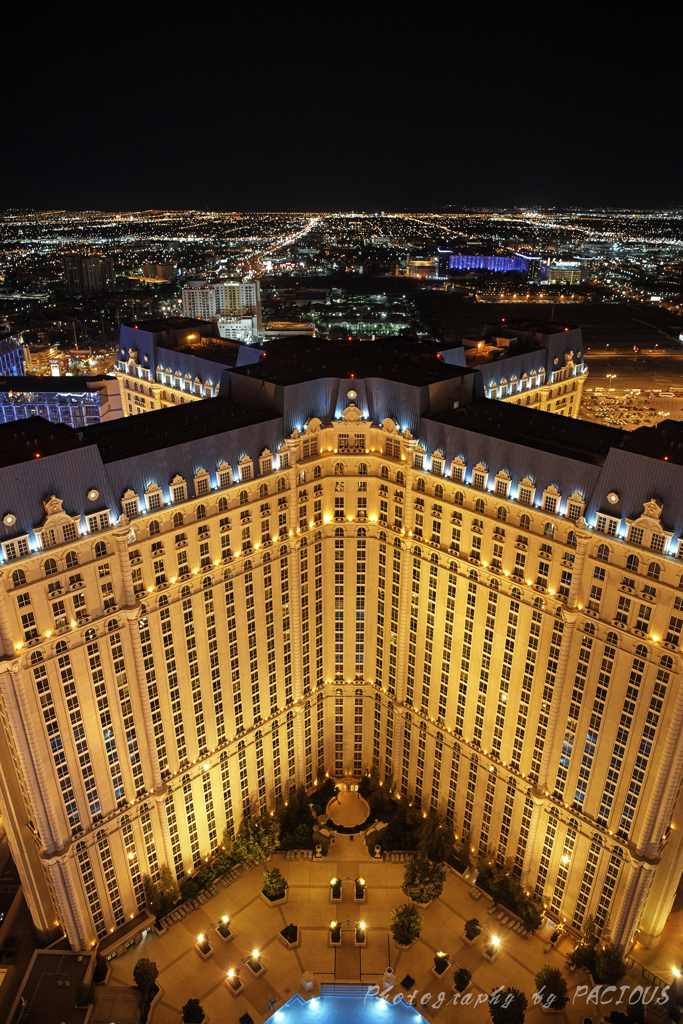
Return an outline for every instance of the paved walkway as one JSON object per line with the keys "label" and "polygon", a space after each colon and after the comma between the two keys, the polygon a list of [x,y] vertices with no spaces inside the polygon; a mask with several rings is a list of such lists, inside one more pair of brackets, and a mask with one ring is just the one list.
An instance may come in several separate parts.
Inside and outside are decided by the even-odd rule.
{"label": "paved walkway", "polygon": [[[243,871],[239,880],[192,913],[162,937],[149,936],[112,965],[111,984],[130,986],[136,960],[144,955],[157,963],[163,995],[149,1024],[177,1024],[181,1008],[188,998],[198,997],[212,1024],[232,1024],[245,1012],[258,1024],[270,1017],[268,999],[276,999],[278,1008],[299,990],[301,973],[312,970],[315,976],[314,996],[321,982],[350,981],[381,985],[384,971],[390,964],[398,981],[409,975],[415,980],[409,991],[432,995],[426,1018],[448,1024],[466,1015],[471,1024],[491,1024],[486,1003],[476,1006],[476,996],[510,984],[524,991],[529,1001],[526,1024],[547,1024],[545,1017],[532,1003],[535,973],[546,963],[562,968],[571,944],[562,938],[558,948],[543,954],[550,926],[528,940],[511,933],[487,913],[486,895],[475,902],[467,896],[471,883],[450,872],[442,896],[421,912],[424,921],[421,937],[407,950],[398,949],[389,934],[390,910],[406,900],[401,888],[404,866],[371,859],[360,836],[353,842],[339,835],[322,861],[286,861],[283,855],[275,855],[270,865],[279,867],[289,882],[287,903],[268,908],[259,896],[263,870]],[[456,1010],[451,1003],[453,969],[441,981],[431,973],[435,952],[448,951],[452,962],[472,970],[471,1005]],[[565,1024],[582,1024],[585,1015],[597,1020],[604,1012],[579,997],[572,1003],[578,985],[589,985],[589,979],[579,971],[570,974],[565,971],[571,1002],[557,1019]],[[242,968],[244,994],[234,999],[226,989],[225,974],[254,949],[258,949],[265,971],[258,979]],[[500,952],[492,965],[483,958],[483,936],[470,946],[463,941],[464,921],[476,916],[490,933],[500,936]],[[367,923],[367,946],[359,950],[353,944],[353,931],[343,931],[341,950],[329,947],[329,920],[353,923],[362,919]],[[344,885],[342,903],[331,904],[329,882],[333,876],[354,878],[361,873],[367,883],[365,904],[354,903],[354,886]],[[288,923],[299,925],[301,940],[299,948],[290,951],[279,941],[278,932]],[[225,944],[213,929],[223,913],[230,915],[234,940]],[[196,935],[206,933],[215,953],[204,963],[196,951]],[[635,974],[621,983],[638,985],[642,979]],[[439,1006],[439,994],[446,993]]]}

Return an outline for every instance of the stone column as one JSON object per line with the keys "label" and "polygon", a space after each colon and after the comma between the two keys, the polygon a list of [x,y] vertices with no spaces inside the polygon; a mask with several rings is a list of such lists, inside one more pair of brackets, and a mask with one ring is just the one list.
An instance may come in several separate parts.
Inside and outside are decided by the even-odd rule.
{"label": "stone column", "polygon": [[527,841],[520,880],[523,887],[527,885],[536,844],[536,838],[540,821],[541,812],[544,802],[541,798],[532,794],[533,806],[531,818],[529,825]]}
{"label": "stone column", "polygon": [[[66,897],[65,886],[60,864],[55,858],[44,862],[46,870],[49,876],[58,906],[59,911],[66,935],[71,947],[74,952],[89,948],[89,944],[85,931],[81,932],[76,920],[77,905],[73,904]],[[82,915],[78,914],[82,924]]]}
{"label": "stone column", "polygon": [[567,665],[576,621],[578,617],[576,613],[567,612],[563,614],[564,629],[561,642],[552,700],[548,714],[548,723],[539,773],[538,788],[544,792],[548,787],[548,774],[550,766],[551,758],[555,752],[555,738],[566,678]]}
{"label": "stone column", "polygon": [[290,627],[290,640],[291,644],[293,696],[295,701],[301,700],[303,694],[302,653],[300,560],[299,556],[300,540],[295,539],[290,542],[289,563]]}
{"label": "stone column", "polygon": [[170,833],[166,803],[167,792],[156,794],[156,803],[165,856],[168,868],[175,874],[173,851]]}
{"label": "stone column", "polygon": [[[616,921],[612,929],[611,938],[612,944],[623,952],[628,944],[632,933],[641,915],[649,889],[654,866],[640,862],[634,862],[626,893],[631,892],[630,898],[625,893],[620,906]],[[631,886],[634,878],[636,883]]]}
{"label": "stone column", "polygon": [[294,719],[295,749],[296,754],[295,758],[297,786],[305,784],[306,764],[306,759],[304,735],[303,703],[295,714]]}
{"label": "stone column", "polygon": [[161,773],[154,733],[149,695],[144,666],[144,659],[141,643],[137,609],[131,609],[126,611],[135,665],[135,679],[138,697],[142,712],[144,726],[148,749],[148,756],[154,788],[158,790],[162,784]]}
{"label": "stone column", "polygon": [[6,657],[13,657],[15,653],[14,641],[6,605],[4,581],[8,576],[6,570],[0,570],[0,641]]}
{"label": "stone column", "polygon": [[121,574],[127,607],[132,608],[135,606],[136,602],[132,578],[132,572],[128,550],[127,542],[130,530],[129,527],[129,522],[126,516],[122,515],[117,522],[117,527],[113,533],[116,543]]}
{"label": "stone column", "polygon": [[394,713],[393,738],[393,754],[392,758],[393,766],[393,770],[392,774],[395,787],[400,791],[402,766],[403,748],[404,724],[403,718],[398,709],[395,709]]}
{"label": "stone column", "polygon": [[577,547],[572,572],[572,581],[568,598],[567,605],[568,609],[573,609],[577,607],[583,575],[584,567],[588,544],[591,538],[585,519],[581,517],[576,524],[575,532],[577,539]]}
{"label": "stone column", "polygon": [[61,828],[51,797],[53,782],[48,778],[43,752],[39,750],[30,709],[23,683],[19,660],[8,663],[0,664],[0,686],[17,756],[38,830],[44,850],[49,853],[62,846]]}
{"label": "stone column", "polygon": [[667,736],[661,748],[659,764],[653,788],[649,798],[636,846],[637,855],[653,859],[661,845],[661,838],[671,818],[683,766],[683,744],[681,740],[681,729],[683,721],[683,687],[678,686],[674,708],[669,712]]}
{"label": "stone column", "polygon": [[[67,856],[59,858],[58,864],[73,915],[82,949],[88,949],[90,945],[87,925],[81,909],[81,902],[83,898],[82,890],[77,890],[73,877],[71,859]],[[69,940],[73,945],[73,939]]]}
{"label": "stone column", "polygon": [[639,881],[642,866],[641,862],[633,860],[631,864],[629,876],[624,890],[621,899],[620,905],[611,925],[611,938],[612,944],[619,948],[621,941],[632,904],[634,900],[637,885]]}

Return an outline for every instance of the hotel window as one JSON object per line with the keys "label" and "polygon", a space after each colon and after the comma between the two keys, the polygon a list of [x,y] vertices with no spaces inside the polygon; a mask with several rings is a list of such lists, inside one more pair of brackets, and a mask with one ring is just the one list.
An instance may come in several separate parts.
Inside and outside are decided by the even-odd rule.
{"label": "hotel window", "polygon": [[253,464],[251,460],[245,458],[239,465],[240,478],[243,483],[253,478]]}
{"label": "hotel window", "polygon": [[615,536],[617,532],[617,528],[620,520],[607,516],[599,514],[596,519],[596,524],[595,528],[597,532],[605,533],[611,536]]}
{"label": "hotel window", "polygon": [[529,487],[524,486],[520,486],[519,491],[518,497],[518,501],[522,504],[529,506],[532,504],[533,498],[533,489]]}
{"label": "hotel window", "polygon": [[101,511],[95,514],[87,516],[87,519],[89,532],[95,532],[108,529],[110,525],[109,514],[109,510]]}
{"label": "hotel window", "polygon": [[219,487],[223,488],[231,486],[232,482],[232,472],[231,467],[226,463],[224,462],[219,465],[217,472]]}
{"label": "hotel window", "polygon": [[631,526],[629,532],[628,538],[628,542],[637,545],[643,544],[642,543],[644,532],[643,528],[638,528],[634,526]]}
{"label": "hotel window", "polygon": [[161,489],[155,485],[145,492],[145,495],[148,511],[154,511],[162,509],[162,496]]}
{"label": "hotel window", "polygon": [[171,484],[171,497],[173,503],[178,503],[186,500],[186,483],[181,477],[175,477]]}
{"label": "hotel window", "polygon": [[266,450],[259,458],[259,469],[261,476],[271,472],[273,467],[272,456],[270,452]]}
{"label": "hotel window", "polygon": [[414,468],[419,469],[423,469],[424,465],[424,454],[415,452],[413,459],[413,464]]}
{"label": "hotel window", "polygon": [[581,517],[582,511],[582,505],[575,502],[569,502],[567,508],[567,518],[573,521],[577,521]]}
{"label": "hotel window", "polygon": [[131,491],[127,491],[123,498],[121,503],[123,512],[128,518],[133,518],[139,514],[139,497]]}
{"label": "hotel window", "polygon": [[543,507],[544,511],[553,514],[557,512],[559,498],[557,496],[545,493],[544,496],[544,500]]}
{"label": "hotel window", "polygon": [[650,548],[655,551],[660,552],[664,552],[669,539],[662,534],[653,533],[650,542]]}
{"label": "hotel window", "polygon": [[195,496],[207,495],[210,490],[210,480],[208,472],[201,470],[195,475],[193,482],[194,482]]}

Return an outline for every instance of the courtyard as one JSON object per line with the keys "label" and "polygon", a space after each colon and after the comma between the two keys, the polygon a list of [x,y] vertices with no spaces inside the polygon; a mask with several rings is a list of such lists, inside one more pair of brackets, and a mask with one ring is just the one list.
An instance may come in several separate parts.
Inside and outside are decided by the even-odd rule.
{"label": "courtyard", "polygon": [[[568,974],[563,962],[571,947],[569,938],[561,938],[557,947],[544,952],[554,926],[546,924],[528,940],[507,930],[497,917],[498,911],[488,914],[489,898],[470,899],[471,881],[449,871],[442,896],[420,911],[424,921],[420,937],[408,950],[397,947],[389,932],[391,909],[407,900],[401,890],[404,864],[372,859],[362,838],[337,835],[326,858],[293,860],[275,853],[267,866],[280,868],[289,884],[286,903],[268,907],[261,898],[262,868],[242,869],[240,877],[227,888],[218,885],[218,893],[160,937],[149,934],[123,957],[112,961],[107,986],[126,987],[133,985],[133,970],[138,958],[147,957],[158,965],[161,993],[149,1019],[151,1024],[177,1024],[182,1007],[189,998],[198,998],[210,1024],[232,1024],[245,1014],[261,1024],[297,992],[306,999],[320,995],[320,984],[350,983],[382,986],[385,969],[391,965],[396,983],[389,995],[417,993],[416,1002],[430,992],[429,1007],[420,1010],[427,1019],[448,1022],[467,1016],[475,1024],[488,1024],[490,1017],[485,1003],[476,1006],[476,997],[500,986],[512,986],[526,993],[529,1004],[525,1020],[539,1024],[544,1013],[532,1002],[535,974],[545,963],[563,969],[569,987],[569,1002],[561,1015],[568,1024],[582,1024],[585,1016],[596,1020],[610,1011],[586,1003],[585,996],[575,998],[577,986],[590,986],[589,977],[579,970]],[[668,982],[673,981],[669,959],[682,960],[676,943],[664,937],[661,952],[640,950],[640,958]],[[226,984],[227,972],[257,949],[263,969],[257,978],[241,965],[242,994],[233,997]],[[472,972],[470,1005],[453,1007],[453,969],[456,964]],[[485,931],[470,946],[463,938],[464,921],[477,916]],[[279,931],[292,922],[299,927],[299,947],[290,950],[280,940]],[[442,980],[432,975],[433,958],[440,950],[449,953],[451,966]],[[499,937],[499,952],[491,964],[483,956],[485,933]],[[334,919],[342,923],[342,945],[334,948],[329,944],[329,922]],[[229,915],[233,939],[226,944],[214,929],[224,915]],[[335,876],[344,880],[341,903],[330,903],[330,879]],[[361,875],[367,883],[365,903],[355,903],[353,879]],[[354,945],[354,923],[364,919],[367,931],[365,948]],[[636,965],[621,984],[651,986]],[[202,960],[197,947],[197,934],[205,934],[213,950],[210,959]],[[304,972],[313,972],[313,988],[307,992],[300,981]],[[409,988],[400,988],[403,979],[412,979]]]}

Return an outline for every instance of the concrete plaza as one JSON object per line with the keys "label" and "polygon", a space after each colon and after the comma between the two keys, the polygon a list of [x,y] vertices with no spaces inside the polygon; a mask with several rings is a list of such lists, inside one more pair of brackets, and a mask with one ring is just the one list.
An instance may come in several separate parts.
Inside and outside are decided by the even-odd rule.
{"label": "concrete plaza", "polygon": [[[589,978],[579,970],[569,974],[563,963],[571,947],[569,939],[561,938],[558,949],[543,953],[552,925],[546,925],[528,940],[508,931],[487,909],[489,901],[485,895],[475,902],[467,895],[472,883],[449,872],[442,896],[422,911],[422,936],[407,950],[399,949],[389,935],[390,909],[407,900],[401,890],[404,865],[372,860],[361,837],[338,836],[323,860],[286,860],[284,854],[275,854],[268,867],[278,866],[289,882],[286,904],[270,907],[261,900],[262,869],[243,870],[240,878],[187,917],[160,937],[150,935],[123,957],[112,962],[108,985],[131,986],[135,961],[144,956],[157,963],[162,994],[150,1018],[150,1024],[177,1024],[183,1004],[190,998],[198,997],[211,1024],[234,1024],[245,1012],[258,1024],[272,1015],[268,1000],[276,1000],[279,1008],[297,991],[306,998],[320,993],[320,982],[350,982],[381,985],[385,969],[390,965],[398,982],[392,992],[418,993],[417,1000],[430,992],[429,1008],[420,1010],[428,1019],[447,1023],[466,1016],[475,1024],[488,1024],[490,1018],[486,1004],[475,1005],[477,996],[500,986],[514,986],[525,993],[530,1004],[525,1018],[529,1024],[541,1024],[542,1010],[533,1004],[534,975],[545,963],[564,969],[571,1001],[560,1015],[567,1024],[581,1024],[586,1016],[597,1020],[608,1011],[575,997],[577,986],[589,984]],[[453,1007],[453,966],[438,980],[432,973],[434,954],[441,949],[450,955],[451,962],[472,971],[470,1005]],[[226,973],[255,948],[259,951],[264,970],[258,979],[242,966],[243,994],[234,998],[226,987]],[[463,940],[464,921],[476,916],[487,932],[500,938],[500,951],[492,964],[485,960],[483,935],[470,945]],[[367,881],[366,903],[355,903],[352,881],[343,884],[342,903],[331,904],[329,882],[333,876],[352,880],[360,874]],[[290,951],[279,940],[279,931],[291,922],[300,928],[300,946]],[[340,947],[332,948],[328,940],[330,919],[349,923]],[[224,913],[230,915],[233,940],[225,944],[214,928]],[[354,945],[353,923],[361,919],[367,923],[367,944],[363,949]],[[206,933],[214,953],[204,962],[196,948],[197,933]],[[313,991],[304,992],[300,975],[309,971],[314,973]],[[649,985],[635,969],[621,984]],[[408,991],[399,987],[406,975],[415,980]],[[667,940],[666,959],[672,956],[671,943]],[[439,1006],[438,995],[447,993]],[[671,981],[670,970],[662,977]]]}

